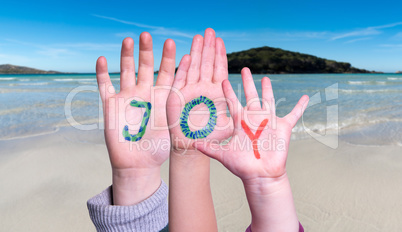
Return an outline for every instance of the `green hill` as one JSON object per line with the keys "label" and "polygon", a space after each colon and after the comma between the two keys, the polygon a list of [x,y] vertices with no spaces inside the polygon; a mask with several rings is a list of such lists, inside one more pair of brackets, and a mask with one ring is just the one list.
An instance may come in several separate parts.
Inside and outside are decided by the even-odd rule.
{"label": "green hill", "polygon": [[239,73],[243,67],[249,67],[253,73],[260,74],[298,73],[370,73],[375,71],[370,71],[353,67],[352,67],[350,63],[333,61],[306,54],[288,51],[276,48],[266,46],[264,47],[254,48],[247,50],[228,54],[228,61],[229,73]]}
{"label": "green hill", "polygon": [[4,65],[0,65],[0,74],[54,74],[59,73],[61,72],[53,71],[47,71],[31,68],[22,66],[18,66],[9,64],[2,64]]}

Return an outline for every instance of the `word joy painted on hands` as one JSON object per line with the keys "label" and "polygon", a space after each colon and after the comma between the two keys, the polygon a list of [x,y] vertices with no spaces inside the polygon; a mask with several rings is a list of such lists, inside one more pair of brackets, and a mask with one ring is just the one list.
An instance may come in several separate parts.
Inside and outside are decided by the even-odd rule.
{"label": "word joy painted on hands", "polygon": [[257,130],[255,134],[253,134],[248,126],[243,119],[241,122],[241,124],[243,129],[252,142],[253,149],[255,157],[258,159],[260,159],[260,155],[258,149],[258,139],[260,136],[263,130],[267,124],[268,123],[268,119],[264,119],[261,123]]}

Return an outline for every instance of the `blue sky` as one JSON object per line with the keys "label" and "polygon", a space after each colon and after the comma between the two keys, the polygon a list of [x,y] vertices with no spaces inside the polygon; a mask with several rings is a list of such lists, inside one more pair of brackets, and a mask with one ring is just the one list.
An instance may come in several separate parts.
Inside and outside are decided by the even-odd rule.
{"label": "blue sky", "polygon": [[399,1],[318,1],[314,0],[296,1],[227,1],[218,0],[214,1],[44,1],[8,1],[1,4],[0,15],[0,64],[7,63],[32,67],[41,69],[71,72],[94,72],[96,58],[102,55],[108,59],[110,72],[119,72],[119,57],[121,40],[128,36],[133,37],[135,41],[135,55],[138,56],[138,37],[141,32],[148,31],[154,37],[155,69],[158,69],[164,40],[171,38],[175,40],[177,48],[177,65],[183,55],[189,53],[192,37],[197,34],[202,34],[206,27],[212,27],[219,37],[223,37],[228,53],[261,46],[270,46],[314,55],[339,61],[349,62],[355,67],[387,72],[402,70],[402,19],[400,12],[402,5]]}

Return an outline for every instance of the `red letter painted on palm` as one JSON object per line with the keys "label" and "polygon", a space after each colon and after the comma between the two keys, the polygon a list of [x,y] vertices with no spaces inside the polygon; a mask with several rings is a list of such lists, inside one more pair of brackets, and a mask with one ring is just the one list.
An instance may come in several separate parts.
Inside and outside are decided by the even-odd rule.
{"label": "red letter painted on palm", "polygon": [[258,159],[260,159],[260,155],[258,149],[258,138],[259,138],[261,134],[263,129],[264,129],[268,122],[268,119],[264,119],[261,123],[257,130],[255,134],[253,134],[248,126],[243,119],[241,122],[241,124],[243,129],[252,142],[253,149],[255,157]]}

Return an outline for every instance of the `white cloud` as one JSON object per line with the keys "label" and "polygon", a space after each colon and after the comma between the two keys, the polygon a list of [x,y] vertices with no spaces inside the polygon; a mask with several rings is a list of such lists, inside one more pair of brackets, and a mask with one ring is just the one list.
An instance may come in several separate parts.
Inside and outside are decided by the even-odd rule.
{"label": "white cloud", "polygon": [[350,32],[337,35],[331,38],[331,40],[336,40],[351,37],[367,36],[372,35],[377,35],[382,33],[381,29],[396,27],[397,26],[402,25],[402,22],[397,22],[395,23],[377,26],[369,27],[362,29],[357,30]]}
{"label": "white cloud", "polygon": [[376,29],[372,28],[365,28],[367,29],[358,30],[351,32],[339,35],[336,36],[331,38],[331,40],[336,40],[351,37],[365,36],[372,35],[377,35],[382,33],[382,32]]}
{"label": "white cloud", "polygon": [[371,37],[362,37],[364,38],[359,38],[351,40],[345,42],[345,44],[348,43],[354,43],[360,41],[369,40],[373,38]]}
{"label": "white cloud", "polygon": [[376,29],[391,28],[397,26],[402,25],[402,22],[395,22],[397,23],[388,24],[379,26],[371,27]]}
{"label": "white cloud", "polygon": [[129,21],[124,20],[112,17],[105,16],[94,14],[92,14],[92,16],[117,22],[128,25],[130,25],[142,28],[152,29],[151,34],[163,35],[168,36],[176,36],[188,38],[193,38],[193,36],[192,35],[185,32],[158,26],[148,25],[140,23]]}
{"label": "white cloud", "polygon": [[152,29],[156,29],[160,28],[160,27],[148,25],[134,22],[123,20],[112,17],[105,16],[94,14],[92,14],[92,16],[100,18],[109,20],[114,21],[125,24],[130,25],[136,26],[138,27]]}

